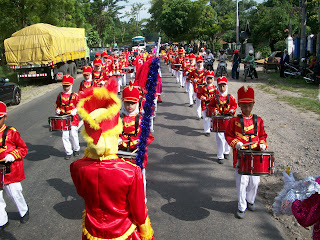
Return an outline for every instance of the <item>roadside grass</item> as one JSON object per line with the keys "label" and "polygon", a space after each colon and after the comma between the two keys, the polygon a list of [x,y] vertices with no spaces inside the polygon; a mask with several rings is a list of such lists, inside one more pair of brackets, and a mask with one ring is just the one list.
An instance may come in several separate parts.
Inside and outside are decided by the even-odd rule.
{"label": "roadside grass", "polygon": [[[319,86],[315,84],[306,84],[303,78],[280,78],[278,73],[266,73],[267,80],[269,81],[265,84],[258,85],[258,88],[263,91],[270,94],[276,95],[278,100],[286,102],[291,105],[301,110],[306,111],[311,111],[319,115],[320,115],[320,102],[318,99],[319,90]],[[289,92],[297,93],[297,96],[289,96],[285,94],[285,92],[280,93],[276,90],[290,91]]]}

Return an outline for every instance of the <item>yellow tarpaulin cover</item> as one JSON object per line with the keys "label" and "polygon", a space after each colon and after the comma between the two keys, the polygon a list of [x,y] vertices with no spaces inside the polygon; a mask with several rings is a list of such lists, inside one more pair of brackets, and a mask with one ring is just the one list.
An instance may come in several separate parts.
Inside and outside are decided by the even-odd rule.
{"label": "yellow tarpaulin cover", "polygon": [[14,65],[21,66],[29,64],[47,64],[53,62],[55,63],[77,59],[85,58],[86,50],[85,29],[81,28],[76,28],[58,27],[50,25],[51,24],[38,23],[22,29],[16,32],[9,38],[4,41],[5,54],[8,65]]}

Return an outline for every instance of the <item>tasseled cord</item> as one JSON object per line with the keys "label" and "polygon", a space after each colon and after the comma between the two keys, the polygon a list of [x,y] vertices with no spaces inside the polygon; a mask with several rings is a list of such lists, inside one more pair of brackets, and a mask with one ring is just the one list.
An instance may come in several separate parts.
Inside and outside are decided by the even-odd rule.
{"label": "tasseled cord", "polygon": [[148,75],[148,80],[146,84],[146,88],[147,92],[146,97],[146,101],[144,105],[144,112],[141,124],[141,134],[139,140],[137,155],[136,159],[136,163],[142,170],[143,168],[143,163],[146,150],[146,144],[148,135],[149,137],[150,131],[150,120],[152,116],[155,96],[158,76],[159,63],[159,58],[154,58],[150,67],[150,69]]}

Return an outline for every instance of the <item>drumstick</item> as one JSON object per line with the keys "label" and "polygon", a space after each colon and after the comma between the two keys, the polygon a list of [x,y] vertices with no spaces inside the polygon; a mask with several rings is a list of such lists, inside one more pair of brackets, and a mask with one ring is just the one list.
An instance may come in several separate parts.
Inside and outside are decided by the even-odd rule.
{"label": "drumstick", "polygon": [[6,159],[1,159],[0,162],[4,162],[5,160]]}
{"label": "drumstick", "polygon": [[253,144],[259,142],[257,141],[252,141],[254,142],[250,142],[242,145],[242,147],[245,146]]}
{"label": "drumstick", "polygon": [[138,148],[136,149],[131,153],[133,154],[137,152],[138,150]]}

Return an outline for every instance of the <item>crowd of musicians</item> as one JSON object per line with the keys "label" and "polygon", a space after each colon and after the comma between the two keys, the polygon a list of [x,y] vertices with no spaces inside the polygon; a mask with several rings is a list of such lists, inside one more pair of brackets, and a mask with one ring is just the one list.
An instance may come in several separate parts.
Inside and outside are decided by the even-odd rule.
{"label": "crowd of musicians", "polygon": [[[83,157],[72,162],[70,166],[70,173],[78,194],[84,199],[85,205],[82,227],[82,239],[99,240],[149,240],[154,239],[154,233],[149,216],[147,206],[146,186],[148,157],[146,149],[154,139],[153,119],[157,112],[157,103],[161,101],[162,85],[160,64],[154,53],[138,52],[131,52],[127,49],[122,53],[117,55],[112,53],[96,53],[95,58],[90,65],[83,67],[83,78],[79,86],[74,86],[73,76],[63,75],[62,88],[56,99],[55,117],[49,118],[51,130],[61,131],[66,160],[80,156],[80,148],[78,132],[83,124],[82,135],[87,144]],[[228,76],[215,77],[214,70],[204,68],[203,54],[186,53],[182,47],[175,50],[169,49],[161,53],[160,57],[167,66],[179,87],[184,88],[190,108],[194,107],[197,121],[203,119],[204,134],[209,137],[212,131],[216,133],[218,163],[223,164],[225,159],[229,159],[231,148],[233,152],[233,165],[235,172],[238,204],[235,216],[240,219],[244,218],[247,210],[256,211],[255,201],[261,175],[269,175],[273,173],[273,152],[267,152],[267,137],[262,118],[252,113],[256,98],[254,89],[249,86],[243,86],[237,90],[237,99],[228,92]],[[15,203],[19,211],[21,224],[29,220],[29,208],[22,194],[21,181],[25,178],[22,161],[27,152],[26,146],[16,129],[5,125],[7,114],[5,103],[0,102],[0,132],[4,151],[0,152],[5,163],[10,164],[11,173],[7,172],[4,176],[2,187]],[[317,214],[309,209],[319,206],[319,200],[304,205],[303,201],[295,200],[292,211],[301,224],[307,224],[305,216],[314,217],[316,223],[320,219],[310,215]],[[0,232],[9,224],[2,191],[0,189]],[[150,89],[147,82],[155,80],[155,89]],[[285,176],[291,181],[293,176],[289,173]],[[241,113],[235,114],[239,105]],[[6,171],[5,166],[0,171]]]}

